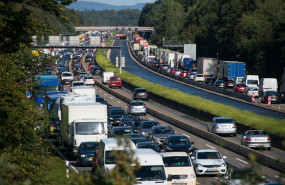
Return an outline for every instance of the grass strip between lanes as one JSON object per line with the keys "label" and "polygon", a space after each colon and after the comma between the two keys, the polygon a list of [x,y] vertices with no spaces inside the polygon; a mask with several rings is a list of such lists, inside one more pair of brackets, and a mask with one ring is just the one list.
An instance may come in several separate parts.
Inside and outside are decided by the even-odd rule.
{"label": "grass strip between lanes", "polygon": [[[281,120],[276,119],[266,116],[259,115],[245,110],[241,110],[237,108],[230,106],[214,102],[210,100],[204,99],[198,96],[191,95],[187,93],[182,92],[177,89],[171,89],[167,87],[163,86],[159,84],[153,83],[140,77],[123,70],[121,74],[119,72],[119,68],[116,68],[107,58],[105,50],[98,50],[96,56],[96,62],[106,71],[113,71],[116,75],[121,76],[122,80],[134,85],[135,86],[145,88],[149,91],[153,93],[188,106],[211,114],[219,116],[230,117],[239,123],[255,128],[264,130],[268,133],[281,137],[285,137],[285,119]],[[106,43],[110,45],[111,41],[108,41]]]}

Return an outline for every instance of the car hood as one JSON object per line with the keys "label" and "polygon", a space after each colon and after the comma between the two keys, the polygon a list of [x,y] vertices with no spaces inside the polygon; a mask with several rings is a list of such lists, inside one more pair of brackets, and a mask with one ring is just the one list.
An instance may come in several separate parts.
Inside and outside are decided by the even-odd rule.
{"label": "car hood", "polygon": [[191,144],[188,144],[184,145],[168,145],[168,147],[174,150],[185,149],[191,148],[193,146]]}
{"label": "car hood", "polygon": [[165,170],[168,177],[169,174],[174,175],[186,175],[193,174],[195,173],[192,166],[183,167],[179,166],[181,167],[165,167]]}
{"label": "car hood", "polygon": [[197,159],[196,161],[197,165],[198,163],[202,165],[222,165],[220,164],[225,163],[223,159]]}

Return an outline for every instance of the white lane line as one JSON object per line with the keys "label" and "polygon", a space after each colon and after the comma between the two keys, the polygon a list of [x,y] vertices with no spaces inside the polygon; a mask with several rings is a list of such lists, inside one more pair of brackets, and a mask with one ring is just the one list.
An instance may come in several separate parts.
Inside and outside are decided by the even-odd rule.
{"label": "white lane line", "polygon": [[106,95],[108,94],[104,93],[105,96],[108,96]]}
{"label": "white lane line", "polygon": [[149,120],[154,120],[152,118],[148,117]]}
{"label": "white lane line", "polygon": [[102,92],[100,89],[99,92]]}
{"label": "white lane line", "polygon": [[115,98],[111,97],[109,98],[113,100]]}
{"label": "white lane line", "polygon": [[215,147],[211,146],[212,145],[205,144],[206,146],[212,148],[213,149],[217,149]]}
{"label": "white lane line", "polygon": [[246,164],[247,164],[249,163],[238,158],[234,158],[237,160]]}
{"label": "white lane line", "polygon": [[122,102],[118,101],[116,102],[120,104]]}
{"label": "white lane line", "polygon": [[182,134],[185,136],[189,138],[190,138],[190,136],[186,134]]}

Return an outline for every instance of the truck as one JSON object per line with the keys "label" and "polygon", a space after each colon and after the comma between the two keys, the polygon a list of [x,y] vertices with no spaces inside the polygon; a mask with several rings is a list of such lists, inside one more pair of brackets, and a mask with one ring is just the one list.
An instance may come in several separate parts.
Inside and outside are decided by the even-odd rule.
{"label": "truck", "polygon": [[95,141],[100,142],[100,140],[107,137],[107,105],[96,102],[92,103],[63,103],[62,106],[60,128],[61,144],[66,148],[69,153],[71,157],[76,157],[79,147],[82,142]]}
{"label": "truck", "polygon": [[140,49],[140,45],[139,44],[134,42],[133,44],[132,42],[133,48],[134,51],[139,51]]}
{"label": "truck", "polygon": [[155,45],[148,45],[147,52],[148,56],[155,56],[155,50],[154,49],[158,47]]}
{"label": "truck", "polygon": [[163,64],[164,63],[167,64],[171,67],[174,67],[175,65],[175,51],[164,51],[163,53],[165,57],[164,60]]}
{"label": "truck", "polygon": [[245,75],[245,70],[246,64],[244,62],[234,61],[221,61],[219,62],[218,73],[218,78],[227,81],[236,79],[234,78],[236,77],[244,77]]}
{"label": "truck", "polygon": [[105,84],[109,84],[109,81],[110,77],[115,75],[114,72],[103,72],[102,79],[102,83]]}
{"label": "truck", "polygon": [[59,91],[60,81],[57,75],[37,75],[35,78],[37,82],[37,84],[35,88],[35,93],[34,91],[35,96],[34,96],[36,104],[39,106],[37,107],[43,108],[44,104],[44,100],[45,98],[46,92],[55,91]]}
{"label": "truck", "polygon": [[70,90],[71,93],[76,95],[91,96],[95,97],[96,95],[96,89],[94,87],[90,86],[73,86],[75,87],[71,87]]}
{"label": "truck", "polygon": [[212,76],[217,75],[218,61],[216,58],[209,58],[203,57],[199,57],[197,61],[197,73],[201,74],[205,74],[204,75],[205,78],[210,77],[214,77]]}
{"label": "truck", "polygon": [[193,59],[190,55],[182,55],[179,61],[178,62],[178,67],[184,70],[189,70],[193,69],[194,60]]}

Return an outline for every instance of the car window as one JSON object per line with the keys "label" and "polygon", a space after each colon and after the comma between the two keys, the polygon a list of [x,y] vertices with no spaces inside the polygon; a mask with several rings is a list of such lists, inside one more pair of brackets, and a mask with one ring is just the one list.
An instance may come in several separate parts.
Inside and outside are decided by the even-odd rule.
{"label": "car window", "polygon": [[197,157],[197,159],[220,159],[222,158],[220,154],[221,153],[215,152],[198,152]]}
{"label": "car window", "polygon": [[170,138],[169,140],[169,144],[172,145],[180,145],[189,144],[189,142],[187,138]]}
{"label": "car window", "polygon": [[145,104],[142,102],[134,102],[130,104],[133,106],[143,106]]}
{"label": "car window", "polygon": [[234,121],[231,119],[216,119],[215,122],[218,123],[231,123]]}
{"label": "car window", "polygon": [[155,128],[153,132],[155,134],[171,134],[175,132],[170,128],[167,128],[161,127],[163,128]]}
{"label": "car window", "polygon": [[111,81],[118,81],[122,80],[118,77],[116,78],[111,78]]}
{"label": "car window", "polygon": [[94,151],[98,149],[99,145],[100,144],[90,143],[85,143],[87,144],[82,144],[80,150],[85,151]]}

